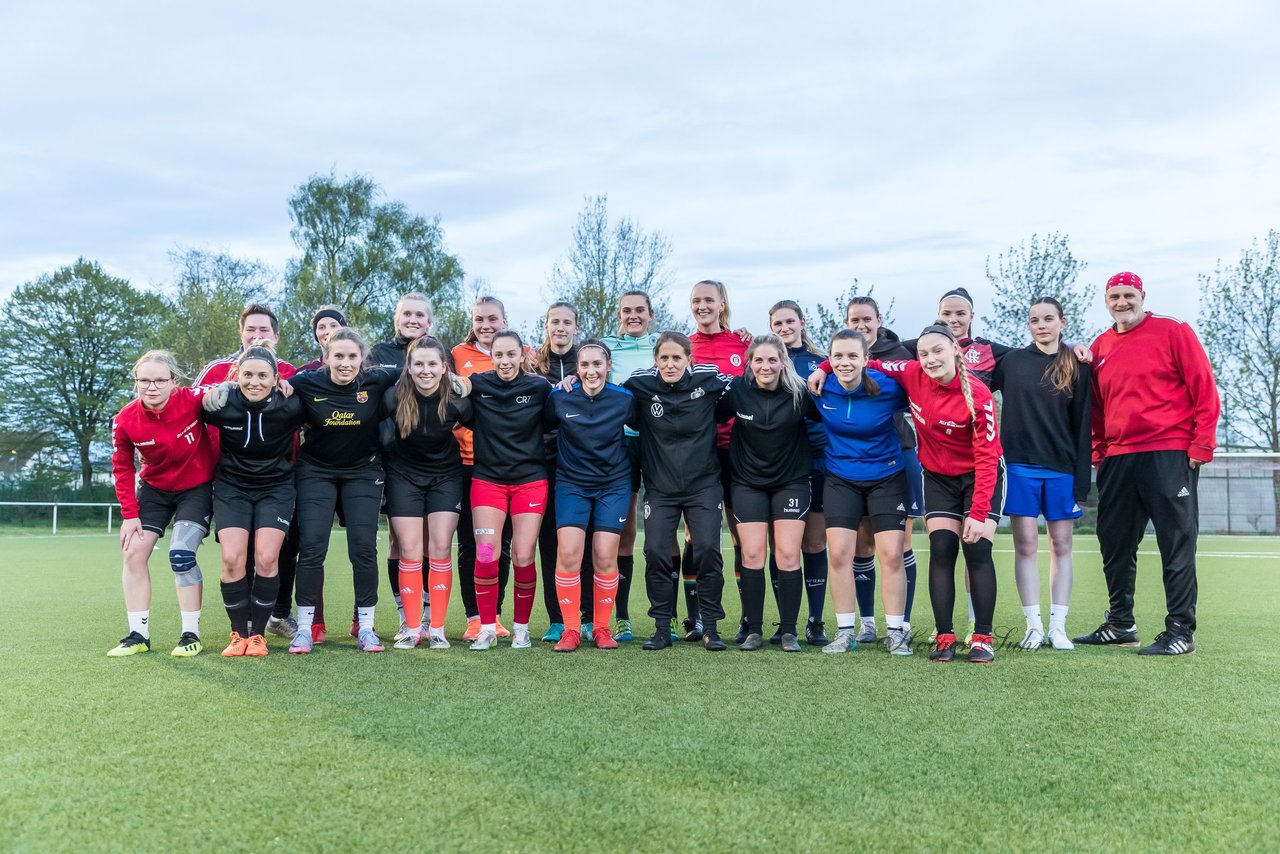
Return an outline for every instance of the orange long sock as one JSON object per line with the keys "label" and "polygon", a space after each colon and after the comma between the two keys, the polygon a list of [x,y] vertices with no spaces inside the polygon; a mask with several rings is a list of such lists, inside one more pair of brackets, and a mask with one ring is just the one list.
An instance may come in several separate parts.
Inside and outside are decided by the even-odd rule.
{"label": "orange long sock", "polygon": [[451,561],[447,558],[443,559],[429,559],[428,594],[428,599],[430,607],[430,629],[443,629],[447,614],[452,589],[453,577]]}
{"label": "orange long sock", "polygon": [[555,584],[565,630],[581,631],[580,609],[581,601],[581,587],[580,574],[576,571],[571,573],[563,572],[558,566],[555,575]]}
{"label": "orange long sock", "polygon": [[612,614],[619,582],[619,575],[615,572],[608,575],[595,574],[593,579],[594,583],[593,618],[595,626],[607,628],[611,626]]}
{"label": "orange long sock", "polygon": [[412,561],[400,559],[398,565],[400,594],[404,611],[406,627],[416,629],[421,627],[423,593],[422,560]]}

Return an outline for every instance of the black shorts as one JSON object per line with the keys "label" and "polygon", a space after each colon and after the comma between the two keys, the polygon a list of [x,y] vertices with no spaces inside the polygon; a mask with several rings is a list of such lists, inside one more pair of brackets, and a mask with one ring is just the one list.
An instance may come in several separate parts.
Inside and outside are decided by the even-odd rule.
{"label": "black shorts", "polygon": [[738,523],[765,523],[774,521],[793,520],[804,521],[811,508],[811,488],[808,477],[773,489],[752,487],[738,482],[732,484],[733,499],[732,506],[733,516]]}
{"label": "black shorts", "polygon": [[810,509],[810,513],[821,514],[825,512],[824,493],[826,471],[815,468],[812,472],[810,478],[811,498]]}
{"label": "black shorts", "polygon": [[215,479],[212,486],[212,501],[214,518],[219,530],[233,528],[255,531],[264,528],[278,529],[287,533],[291,526],[296,498],[295,480],[291,477],[282,483],[261,487],[245,487],[223,480]]}
{"label": "black shorts", "polygon": [[464,472],[433,476],[425,479],[412,479],[389,469],[387,473],[384,494],[387,512],[390,517],[420,517],[439,512],[461,513],[463,497]]}
{"label": "black shorts", "polygon": [[[940,475],[925,469],[923,473],[924,496],[926,509],[925,518],[940,517],[962,520],[968,516],[972,503],[975,475],[972,471],[956,476]],[[987,518],[998,522],[1002,516],[1006,485],[1006,474],[1004,460],[1000,458],[996,481]]]}
{"label": "black shorts", "polygon": [[888,477],[874,481],[850,481],[828,471],[826,475],[824,502],[826,527],[856,530],[864,518],[870,517],[873,533],[895,530],[905,531],[905,521],[909,513],[909,489],[905,472],[898,471]]}
{"label": "black shorts", "polygon": [[716,452],[720,465],[720,480],[723,497],[723,506],[726,511],[731,511],[733,506],[733,499],[732,495],[733,489],[731,470],[730,456],[728,448],[721,448],[717,447]]}
{"label": "black shorts", "polygon": [[212,511],[212,490],[210,482],[183,491],[168,491],[155,488],[142,481],[136,491],[142,530],[151,531],[162,537],[171,521],[188,521],[199,525],[207,532],[210,526]]}
{"label": "black shorts", "polygon": [[641,487],[642,479],[640,459],[639,436],[624,436],[624,442],[628,455],[630,466],[630,484],[632,493],[638,493]]}

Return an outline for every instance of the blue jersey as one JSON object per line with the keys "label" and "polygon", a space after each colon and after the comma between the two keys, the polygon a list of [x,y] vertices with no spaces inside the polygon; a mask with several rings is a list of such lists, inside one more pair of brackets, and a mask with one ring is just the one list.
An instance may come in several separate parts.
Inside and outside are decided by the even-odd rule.
{"label": "blue jersey", "polygon": [[[786,349],[798,375],[802,381],[806,381],[811,373],[819,367],[826,357],[821,354],[815,354],[802,347]],[[812,452],[813,471],[822,471],[826,469],[824,458],[827,441],[827,433],[822,423],[810,422],[806,429]]]}
{"label": "blue jersey", "polygon": [[579,383],[566,393],[557,386],[553,389],[544,406],[544,421],[547,429],[558,429],[556,476],[558,480],[586,487],[596,487],[618,480],[630,481],[632,467],[624,441],[624,425],[636,422],[635,399],[629,390],[608,382],[596,395],[590,397]]}
{"label": "blue jersey", "polygon": [[871,481],[880,480],[902,470],[901,449],[894,416],[908,408],[907,396],[904,388],[892,378],[869,368],[865,373],[879,385],[880,391],[878,395],[867,395],[862,384],[852,391],[843,389],[834,373],[828,376],[817,402],[828,441],[826,451],[826,470],[844,479],[852,481]]}

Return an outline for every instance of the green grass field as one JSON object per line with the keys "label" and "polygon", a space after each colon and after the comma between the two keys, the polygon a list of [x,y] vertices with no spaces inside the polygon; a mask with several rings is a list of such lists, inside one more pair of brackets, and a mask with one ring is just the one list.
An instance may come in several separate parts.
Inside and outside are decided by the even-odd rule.
{"label": "green grass field", "polygon": [[[0,850],[265,851],[283,845],[302,850],[988,850],[1274,850],[1280,842],[1280,759],[1275,612],[1280,599],[1280,540],[1203,538],[1197,654],[1174,659],[1145,659],[1120,649],[1027,652],[1003,648],[992,668],[889,657],[879,645],[840,657],[776,652],[710,654],[694,645],[648,654],[633,643],[616,652],[470,651],[356,653],[340,619],[331,618],[334,640],[307,658],[290,657],[274,637],[268,659],[220,659],[228,626],[215,583],[206,587],[205,654],[187,661],[166,655],[179,633],[176,601],[162,553],[154,558],[153,653],[114,661],[103,654],[125,633],[115,537],[97,534],[0,537],[0,629],[3,766],[0,775]],[[1106,601],[1094,540],[1080,537],[1070,633],[1081,633],[1098,623]],[[1141,557],[1138,622],[1145,641],[1163,627],[1158,558]],[[1022,625],[1008,551],[997,555],[1001,586],[997,624],[1020,638]],[[349,613],[351,593],[340,534],[331,553],[327,598],[332,615]],[[914,624],[919,636],[930,631],[927,586],[921,585]],[[379,630],[388,639],[395,626],[394,608],[380,607]],[[215,579],[216,550],[206,544],[201,562]],[[643,616],[643,585],[635,585],[632,613]],[[449,634],[461,634],[461,613],[455,599]],[[539,603],[532,627],[546,628]]]}

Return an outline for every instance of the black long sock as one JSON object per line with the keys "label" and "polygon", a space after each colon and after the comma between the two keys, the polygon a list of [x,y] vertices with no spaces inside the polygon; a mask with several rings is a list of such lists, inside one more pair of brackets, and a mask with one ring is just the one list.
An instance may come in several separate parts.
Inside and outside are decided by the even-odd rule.
{"label": "black long sock", "polygon": [[632,576],[634,569],[634,555],[625,555],[618,558],[619,579],[615,605],[617,620],[629,620],[629,600]]}
{"label": "black long sock", "polygon": [[960,546],[960,536],[953,531],[938,530],[930,533],[929,592],[938,634],[954,634],[955,569]]}
{"label": "black long sock", "polygon": [[817,623],[822,622],[829,574],[828,553],[824,550],[819,552],[802,554],[804,581],[808,603],[809,621]]}
{"label": "black long sock", "polygon": [[992,555],[992,542],[983,538],[976,543],[963,545],[963,550],[969,570],[970,588],[974,606],[975,619],[974,634],[992,635],[992,631],[997,590],[997,582]]}
{"label": "black long sock", "polygon": [[281,581],[279,575],[267,577],[258,574],[253,581],[250,602],[252,633],[257,634],[263,634],[276,603]]}
{"label": "black long sock", "polygon": [[776,560],[776,556],[770,552],[768,560],[768,566],[770,583],[775,601],[775,605],[779,605],[779,571]]}
{"label": "black long sock", "polygon": [[763,568],[755,569],[743,567],[741,571],[741,594],[744,618],[748,625],[748,632],[758,633],[762,632],[765,585]]}
{"label": "black long sock", "polygon": [[684,544],[684,552],[680,563],[683,582],[687,614],[690,621],[696,621],[700,615],[697,594],[697,568],[692,556],[692,542]]}
{"label": "black long sock", "polygon": [[917,579],[917,561],[913,550],[909,549],[904,552],[903,561],[907,584],[904,620],[909,623],[911,618]]}
{"label": "black long sock", "polygon": [[794,571],[784,571],[779,573],[778,593],[780,622],[780,631],[784,634],[797,634],[797,623],[802,598],[803,582],[802,572],[798,569]]}
{"label": "black long sock", "polygon": [[875,592],[876,568],[874,555],[866,557],[855,557],[853,565],[856,601],[858,606],[859,616],[864,618],[875,616]]}
{"label": "black long sock", "polygon": [[247,576],[233,582],[221,582],[220,587],[225,606],[233,631],[244,637],[248,637],[248,625],[250,617],[249,595],[250,591],[250,582]]}
{"label": "black long sock", "polygon": [[394,598],[399,598],[400,594],[399,575],[399,558],[387,558],[386,562],[387,574],[387,578]]}

